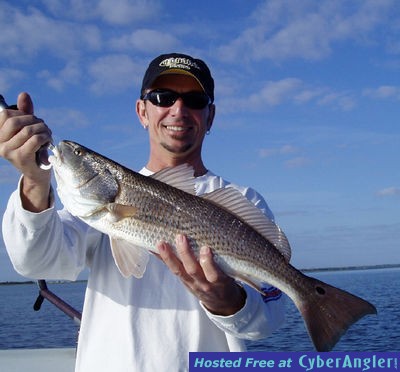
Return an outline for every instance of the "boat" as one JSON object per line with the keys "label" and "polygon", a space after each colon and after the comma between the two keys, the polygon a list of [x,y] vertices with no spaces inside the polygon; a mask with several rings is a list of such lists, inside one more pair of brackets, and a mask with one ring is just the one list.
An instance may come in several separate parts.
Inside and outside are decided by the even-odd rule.
{"label": "boat", "polygon": [[1,371],[8,372],[74,372],[76,349],[74,348],[57,348],[53,349],[16,349],[0,350],[0,365]]}
{"label": "boat", "polygon": [[[33,349],[14,349],[0,350],[0,370],[6,372],[74,372],[76,356],[76,347],[69,347],[67,348],[55,348]],[[39,294],[35,302],[33,307],[35,311],[39,311],[44,300],[47,300],[63,312],[79,325],[81,320],[81,313],[68,304],[59,297],[49,290],[45,280],[39,280],[37,284],[39,288]]]}

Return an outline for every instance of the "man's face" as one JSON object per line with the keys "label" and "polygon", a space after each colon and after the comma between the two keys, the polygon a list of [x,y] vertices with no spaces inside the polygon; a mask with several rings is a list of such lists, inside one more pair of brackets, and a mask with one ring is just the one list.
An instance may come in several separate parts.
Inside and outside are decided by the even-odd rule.
{"label": "man's face", "polygon": [[[165,153],[176,158],[192,158],[201,155],[201,148],[205,133],[211,126],[214,114],[214,105],[208,105],[203,109],[189,109],[183,102],[179,97],[171,107],[161,107],[154,105],[149,101],[144,101],[146,117],[141,119],[142,123],[148,127],[151,147],[153,151],[158,151],[160,154]],[[196,80],[189,75],[163,75],[158,78],[153,85],[150,90],[159,89],[168,89],[179,93],[183,93],[196,91],[203,92],[202,88]],[[147,123],[143,123],[144,119]]]}

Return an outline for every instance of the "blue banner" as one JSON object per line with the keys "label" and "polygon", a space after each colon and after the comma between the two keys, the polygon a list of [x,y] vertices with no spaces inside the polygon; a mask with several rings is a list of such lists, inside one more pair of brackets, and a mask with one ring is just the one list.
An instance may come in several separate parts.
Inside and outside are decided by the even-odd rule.
{"label": "blue banner", "polygon": [[230,370],[237,371],[250,371],[254,372],[263,371],[307,371],[318,372],[339,370],[354,371],[397,371],[399,366],[400,352],[332,352],[328,353],[308,352],[254,352],[232,353],[226,352],[222,353],[218,352],[194,352],[189,354],[189,372],[222,371]]}

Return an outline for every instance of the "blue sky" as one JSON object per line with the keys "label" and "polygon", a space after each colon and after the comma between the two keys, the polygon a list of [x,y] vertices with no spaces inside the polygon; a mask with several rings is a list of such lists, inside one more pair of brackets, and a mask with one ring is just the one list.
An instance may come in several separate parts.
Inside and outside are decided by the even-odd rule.
{"label": "blue sky", "polygon": [[[293,251],[293,263],[299,268],[400,263],[400,175],[398,163],[400,158],[400,8],[397,0],[363,1],[222,0],[204,3],[196,2],[145,0],[15,0],[0,2],[0,51],[0,92],[13,104],[19,91],[27,91],[32,95],[36,108],[36,115],[44,119],[53,131],[55,141],[70,139],[92,148],[136,170],[146,162],[148,153],[147,134],[139,124],[134,110],[143,74],[150,60],[159,54],[167,52],[184,52],[203,59],[209,64],[215,80],[217,113],[211,133],[205,138],[204,155],[207,167],[237,184],[252,186],[264,195],[274,213],[278,223],[288,235]],[[19,175],[4,159],[0,159],[0,213],[4,212],[9,194],[15,189]],[[0,249],[0,280],[21,279],[14,274],[2,245]]]}

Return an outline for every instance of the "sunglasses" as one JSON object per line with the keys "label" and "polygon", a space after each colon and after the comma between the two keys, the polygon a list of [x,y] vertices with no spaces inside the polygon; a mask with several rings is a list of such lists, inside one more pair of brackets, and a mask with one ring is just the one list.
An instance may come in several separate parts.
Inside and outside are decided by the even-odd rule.
{"label": "sunglasses", "polygon": [[180,98],[182,98],[184,104],[187,108],[200,110],[205,108],[210,102],[210,98],[203,92],[191,91],[193,92],[179,93],[171,90],[163,89],[157,89],[142,95],[141,99],[148,100],[153,104],[160,107],[170,107]]}

